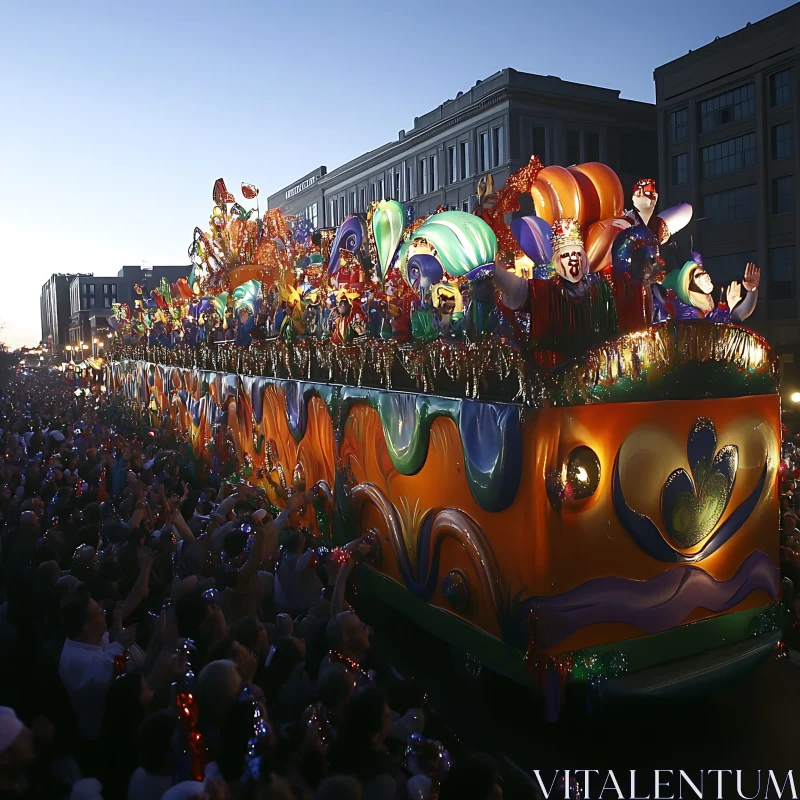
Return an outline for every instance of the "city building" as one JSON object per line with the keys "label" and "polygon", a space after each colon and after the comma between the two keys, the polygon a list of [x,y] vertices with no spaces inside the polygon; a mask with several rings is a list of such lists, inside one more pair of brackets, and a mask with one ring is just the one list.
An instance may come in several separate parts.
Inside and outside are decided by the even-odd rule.
{"label": "city building", "polygon": [[602,161],[618,171],[627,189],[637,178],[654,175],[657,168],[656,114],[654,105],[620,98],[619,91],[563,81],[557,77],[529,74],[506,68],[415,120],[412,130],[400,132],[397,139],[330,171],[321,166],[268,198],[268,207],[312,218],[316,227],[334,227],[351,214],[365,212],[372,200],[395,199],[413,205],[418,216],[433,213],[439,205],[468,211],[475,207],[477,180],[491,172],[497,188],[535,152],[545,164],[569,165],[589,161]]}
{"label": "city building", "polygon": [[115,279],[117,284],[117,303],[127,303],[130,308],[134,309],[134,301],[140,297],[135,291],[134,287],[139,284],[145,297],[149,296],[151,291],[160,287],[162,278],[166,280],[168,284],[174,283],[181,277],[188,277],[192,268],[191,264],[178,266],[154,266],[150,267],[125,265],[120,269]]}
{"label": "city building", "polygon": [[75,274],[53,274],[42,287],[40,303],[41,325],[42,331],[41,344],[54,353],[62,350],[67,342],[71,318],[70,297],[70,284]]}
{"label": "city building", "polygon": [[135,286],[139,284],[145,297],[149,296],[151,291],[159,287],[162,279],[173,284],[178,278],[188,276],[192,265],[143,267],[126,265],[119,270],[116,276],[97,276],[93,274],[53,275],[43,287],[40,305],[42,324],[42,343],[46,345],[52,340],[52,351],[64,351],[66,344],[84,351],[83,355],[97,353],[99,341],[108,336],[108,317],[112,315],[114,303],[126,303],[133,309],[135,299],[141,297],[135,291]]}
{"label": "city building", "polygon": [[800,371],[796,371],[800,350],[800,319],[797,282],[798,258],[796,231],[798,226],[797,175],[800,123],[798,97],[800,68],[800,3],[658,67],[654,73],[658,114],[660,208],[687,201],[693,205],[696,217],[684,236],[685,250],[690,236],[717,288],[742,278],[745,265],[750,260],[762,267],[758,308],[747,324],[765,335],[780,358],[786,393],[800,389]]}
{"label": "city building", "polygon": [[[117,278],[89,275],[74,275],[69,284],[70,322],[68,334],[68,343],[73,347],[84,345],[84,350],[91,351],[90,346],[97,337],[105,338],[108,333],[107,317],[113,315],[113,304],[117,302]],[[92,352],[86,352],[82,355],[92,355]]]}

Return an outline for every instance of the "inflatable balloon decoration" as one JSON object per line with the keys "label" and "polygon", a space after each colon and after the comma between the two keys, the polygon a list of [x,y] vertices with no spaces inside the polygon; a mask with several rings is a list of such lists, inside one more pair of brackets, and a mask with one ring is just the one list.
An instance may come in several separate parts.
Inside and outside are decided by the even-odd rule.
{"label": "inflatable balloon decoration", "polygon": [[377,203],[371,208],[369,222],[377,253],[378,279],[383,287],[389,270],[401,240],[407,222],[406,209],[401,203],[395,200],[384,200]]}
{"label": "inflatable balloon decoration", "polygon": [[366,234],[364,223],[360,216],[355,215],[346,218],[337,230],[331,248],[328,264],[328,275],[331,279],[337,275],[342,265],[342,256],[343,252],[355,255],[359,253],[362,247]]}

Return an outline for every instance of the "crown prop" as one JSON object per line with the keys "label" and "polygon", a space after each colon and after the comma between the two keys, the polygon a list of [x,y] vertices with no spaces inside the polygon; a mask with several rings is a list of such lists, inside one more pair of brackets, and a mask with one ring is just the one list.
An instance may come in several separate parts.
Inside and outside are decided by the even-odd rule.
{"label": "crown prop", "polygon": [[571,247],[575,246],[584,247],[584,242],[579,223],[573,218],[557,219],[552,227],[552,250],[555,251],[564,247]]}

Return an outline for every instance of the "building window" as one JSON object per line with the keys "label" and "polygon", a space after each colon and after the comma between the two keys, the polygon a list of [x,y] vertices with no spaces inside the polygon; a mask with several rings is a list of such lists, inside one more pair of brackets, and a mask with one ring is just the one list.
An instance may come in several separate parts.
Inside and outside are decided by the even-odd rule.
{"label": "building window", "polygon": [[465,180],[470,177],[469,148],[469,141],[461,141],[459,147],[459,155],[460,177],[461,180]]}
{"label": "building window", "polygon": [[771,296],[775,299],[795,299],[795,250],[794,246],[783,247],[770,248],[769,254],[770,270],[770,282]]}
{"label": "building window", "polygon": [[103,284],[103,304],[104,308],[112,308],[113,304],[117,302],[117,285],[112,283],[113,284]]}
{"label": "building window", "polygon": [[80,306],[82,310],[95,308],[95,284],[82,284],[80,288],[81,289]]}
{"label": "building window", "polygon": [[600,134],[593,132],[584,132],[584,155],[583,160],[586,162],[596,162],[600,161]]}
{"label": "building window", "polygon": [[752,219],[755,215],[754,186],[750,185],[730,190],[703,196],[703,216],[708,218],[716,224],[723,224]]}
{"label": "building window", "polygon": [[457,168],[456,151],[455,146],[449,146],[447,150],[447,168],[448,182],[451,184],[458,182]]}
{"label": "building window", "polygon": [[341,196],[339,199],[339,213],[338,218],[340,225],[344,220],[346,215],[345,206],[345,197]]}
{"label": "building window", "polygon": [[418,184],[421,194],[424,195],[429,192],[428,175],[428,163],[426,158],[422,158],[418,163]]}
{"label": "building window", "polygon": [[355,190],[351,192],[350,199],[350,213],[353,214],[357,213],[358,209],[357,200],[357,194]]}
{"label": "building window", "polygon": [[413,171],[412,166],[408,165],[407,167],[406,174],[407,199],[413,199],[415,195],[414,179],[414,175]]}
{"label": "building window", "polygon": [[492,129],[492,162],[494,167],[497,167],[503,164],[505,160],[504,155],[504,131],[503,126],[499,126]]}
{"label": "building window", "polygon": [[755,92],[753,82],[700,102],[700,122],[701,134],[728,123],[753,116],[755,108]]}
{"label": "building window", "polygon": [[378,199],[382,200],[386,200],[385,187],[385,180],[382,176],[378,182],[379,188],[379,195]]}
{"label": "building window", "polygon": [[790,90],[790,70],[788,69],[775,73],[770,76],[770,90],[771,106],[775,107],[790,102],[791,95]]}
{"label": "building window", "polygon": [[336,202],[332,199],[330,202],[330,226],[336,226]]}
{"label": "building window", "polygon": [[702,178],[710,178],[747,168],[755,166],[756,159],[755,138],[755,133],[751,133],[705,147],[700,149]]}
{"label": "building window", "polygon": [[788,157],[792,154],[792,122],[787,122],[772,127],[771,145],[772,153],[772,158],[776,160]]}
{"label": "building window", "polygon": [[677,186],[686,184],[688,179],[688,154],[684,153],[672,157],[671,162],[671,169],[672,185]]}
{"label": "building window", "polygon": [[566,130],[566,159],[567,165],[577,165],[580,161],[580,132],[575,130]]}
{"label": "building window", "polygon": [[429,157],[429,169],[430,191],[433,192],[439,188],[438,175],[438,164],[436,155],[434,155]]}
{"label": "building window", "polygon": [[546,148],[546,130],[544,126],[532,126],[532,155],[538,156],[543,165],[547,165]]}
{"label": "building window", "polygon": [[775,215],[794,211],[795,205],[793,176],[789,175],[774,179],[772,183],[772,211]]}
{"label": "building window", "polygon": [[462,201],[461,206],[461,210],[468,213],[469,211],[469,199]]}
{"label": "building window", "polygon": [[704,257],[704,267],[709,273],[716,288],[726,286],[733,281],[741,282],[746,265],[757,260],[755,251],[749,251],[713,257]]}
{"label": "building window", "polygon": [[489,132],[481,132],[478,137],[478,172],[484,172],[488,171],[490,166],[489,155]]}
{"label": "building window", "polygon": [[401,198],[401,175],[399,167],[393,171],[394,191],[393,196],[398,202]]}
{"label": "building window", "polygon": [[359,191],[359,206],[358,210],[362,212],[366,210],[366,187],[361,187]]}
{"label": "building window", "polygon": [[683,108],[670,112],[669,117],[670,142],[675,143],[687,140],[688,135],[688,108]]}

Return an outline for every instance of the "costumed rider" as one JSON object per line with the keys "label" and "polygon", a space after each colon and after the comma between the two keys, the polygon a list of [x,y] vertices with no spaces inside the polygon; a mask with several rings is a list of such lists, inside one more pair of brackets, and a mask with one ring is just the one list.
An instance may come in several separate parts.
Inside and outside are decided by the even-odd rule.
{"label": "costumed rider", "polygon": [[668,290],[667,301],[672,310],[672,318],[679,320],[702,319],[719,323],[741,323],[751,315],[756,305],[760,280],[760,269],[752,263],[747,263],[742,283],[732,282],[725,290],[725,300],[716,305],[713,298],[714,285],[708,272],[704,269],[701,255],[693,252],[692,258],[680,269],[668,273],[663,281],[664,288]]}
{"label": "costumed rider", "polygon": [[656,215],[654,210],[658,200],[655,180],[651,178],[646,178],[638,181],[634,186],[632,194],[632,200],[633,208],[624,212],[624,217],[632,227],[639,225],[644,225],[653,233],[660,245],[664,245],[670,237],[686,227],[692,216],[692,206],[685,203],[676,205]]}
{"label": "costumed rider", "polygon": [[551,230],[550,248],[554,274],[550,278],[535,277],[529,280],[518,275],[498,258],[494,276],[505,306],[513,310],[529,310],[531,340],[537,362],[544,367],[554,366],[566,359],[581,354],[618,334],[618,324],[611,286],[598,274],[589,273],[589,265],[579,224],[574,218],[555,220]]}
{"label": "costumed rider", "polygon": [[457,339],[461,337],[463,326],[463,304],[461,294],[457,286],[448,282],[442,282],[432,287],[431,296],[434,309],[434,323],[440,337],[448,339]]}
{"label": "costumed rider", "polygon": [[663,271],[658,242],[654,234],[643,224],[639,223],[618,233],[612,245],[612,286],[620,333],[625,334],[641,330],[652,324],[663,322],[668,319],[665,303],[665,290],[656,282]]}
{"label": "costumed rider", "polygon": [[[464,334],[469,341],[476,342],[484,335],[497,334],[501,321],[501,315],[496,301],[494,274],[494,266],[490,264],[478,266],[464,275],[469,286],[468,300],[464,311],[463,324]],[[512,311],[517,309],[505,303]],[[497,286],[502,290],[502,286],[499,281]]]}
{"label": "costumed rider", "polygon": [[352,292],[345,289],[339,289],[336,293],[336,307],[330,316],[331,341],[335,344],[343,344],[366,334],[366,321],[363,314],[355,307],[354,303],[360,296],[358,292]]}

